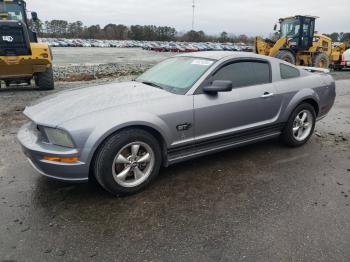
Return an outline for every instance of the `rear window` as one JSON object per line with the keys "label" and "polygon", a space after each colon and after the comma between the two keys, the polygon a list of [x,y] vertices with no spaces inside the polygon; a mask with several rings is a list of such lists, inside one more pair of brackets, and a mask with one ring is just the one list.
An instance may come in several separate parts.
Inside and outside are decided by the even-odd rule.
{"label": "rear window", "polygon": [[282,79],[286,79],[295,78],[300,76],[300,72],[297,68],[283,64],[280,64],[280,68],[281,76]]}

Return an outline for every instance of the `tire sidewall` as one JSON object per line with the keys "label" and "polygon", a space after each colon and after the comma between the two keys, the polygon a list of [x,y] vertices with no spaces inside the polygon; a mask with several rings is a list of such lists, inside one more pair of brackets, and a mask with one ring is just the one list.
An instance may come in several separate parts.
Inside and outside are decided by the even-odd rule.
{"label": "tire sidewall", "polygon": [[[289,146],[294,147],[298,147],[303,145],[307,143],[311,137],[313,135],[316,123],[316,115],[315,110],[313,106],[307,103],[303,103],[296,108],[291,115],[285,128],[283,134],[283,138],[285,143]],[[295,119],[299,113],[304,110],[307,110],[312,114],[313,118],[312,128],[310,133],[303,141],[299,141],[294,138],[293,131],[293,124]]]}
{"label": "tire sidewall", "polygon": [[315,67],[319,67],[319,64],[321,60],[324,60],[326,64],[326,67],[324,68],[329,68],[330,62],[330,60],[328,56],[324,53],[320,53],[316,55],[313,62],[313,66]]}
{"label": "tire sidewall", "polygon": [[[95,160],[94,169],[94,173],[97,180],[106,190],[115,195],[120,196],[134,194],[145,188],[154,178],[158,175],[162,160],[161,155],[161,150],[158,141],[150,134],[142,130],[125,130],[108,138],[99,151]],[[112,166],[115,158],[119,151],[126,145],[130,143],[136,142],[136,141],[148,144],[152,149],[154,153],[155,161],[153,169],[151,173],[145,181],[139,185],[134,187],[126,187],[122,186],[115,181],[113,177]]]}
{"label": "tire sidewall", "polygon": [[36,80],[35,82],[39,89],[40,90],[46,91],[47,90],[52,90],[54,89],[54,85],[53,70],[51,65],[45,72],[38,73],[35,78],[36,78]]}
{"label": "tire sidewall", "polygon": [[285,50],[281,50],[274,56],[277,58],[288,63],[288,61],[285,60],[285,58],[287,58],[291,61],[289,63],[294,64],[296,63],[296,59],[294,55],[291,51]]}

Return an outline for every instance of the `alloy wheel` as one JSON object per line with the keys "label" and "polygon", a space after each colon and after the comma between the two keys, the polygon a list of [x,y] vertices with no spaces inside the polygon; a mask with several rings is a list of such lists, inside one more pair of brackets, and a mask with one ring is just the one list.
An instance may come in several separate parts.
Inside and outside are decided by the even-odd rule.
{"label": "alloy wheel", "polygon": [[124,187],[135,187],[143,183],[149,177],[153,170],[155,163],[155,155],[153,149],[147,144],[143,142],[133,142],[123,147],[117,154],[114,159],[112,167],[113,177],[116,182],[120,185]]}
{"label": "alloy wheel", "polygon": [[310,134],[312,131],[313,126],[314,118],[312,114],[309,110],[302,110],[296,117],[293,123],[293,128],[292,133],[293,131],[293,136],[296,140],[301,142],[308,138]]}

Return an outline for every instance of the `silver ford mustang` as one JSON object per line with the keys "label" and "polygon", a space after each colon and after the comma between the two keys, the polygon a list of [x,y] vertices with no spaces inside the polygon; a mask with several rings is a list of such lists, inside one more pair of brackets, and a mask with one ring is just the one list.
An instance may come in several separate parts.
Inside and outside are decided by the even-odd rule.
{"label": "silver ford mustang", "polygon": [[47,177],[70,182],[82,182],[94,177],[107,190],[116,195],[132,194],[144,189],[157,175],[161,166],[165,166],[223,150],[273,138],[279,136],[286,145],[296,147],[305,144],[313,133],[316,121],[326,116],[334,104],[335,96],[335,82],[329,74],[322,72],[311,72],[276,59],[252,54],[235,52],[201,52],[193,54],[179,55],[161,62],[132,82],[116,83],[61,92],[26,108],[24,114],[31,120],[18,131],[18,138],[29,161],[38,172]]}

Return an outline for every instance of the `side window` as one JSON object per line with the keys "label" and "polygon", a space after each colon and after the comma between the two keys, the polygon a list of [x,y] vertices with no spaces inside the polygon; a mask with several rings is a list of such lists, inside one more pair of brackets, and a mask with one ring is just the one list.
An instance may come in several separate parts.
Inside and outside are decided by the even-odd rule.
{"label": "side window", "polygon": [[300,76],[300,71],[296,68],[284,64],[280,64],[280,68],[281,78],[284,79],[288,79],[298,77]]}
{"label": "side window", "polygon": [[234,88],[262,84],[270,83],[271,81],[270,67],[268,63],[260,62],[254,62],[248,61],[250,62],[238,62],[230,64],[220,69],[213,77],[213,81],[218,80],[228,80],[232,81]]}

